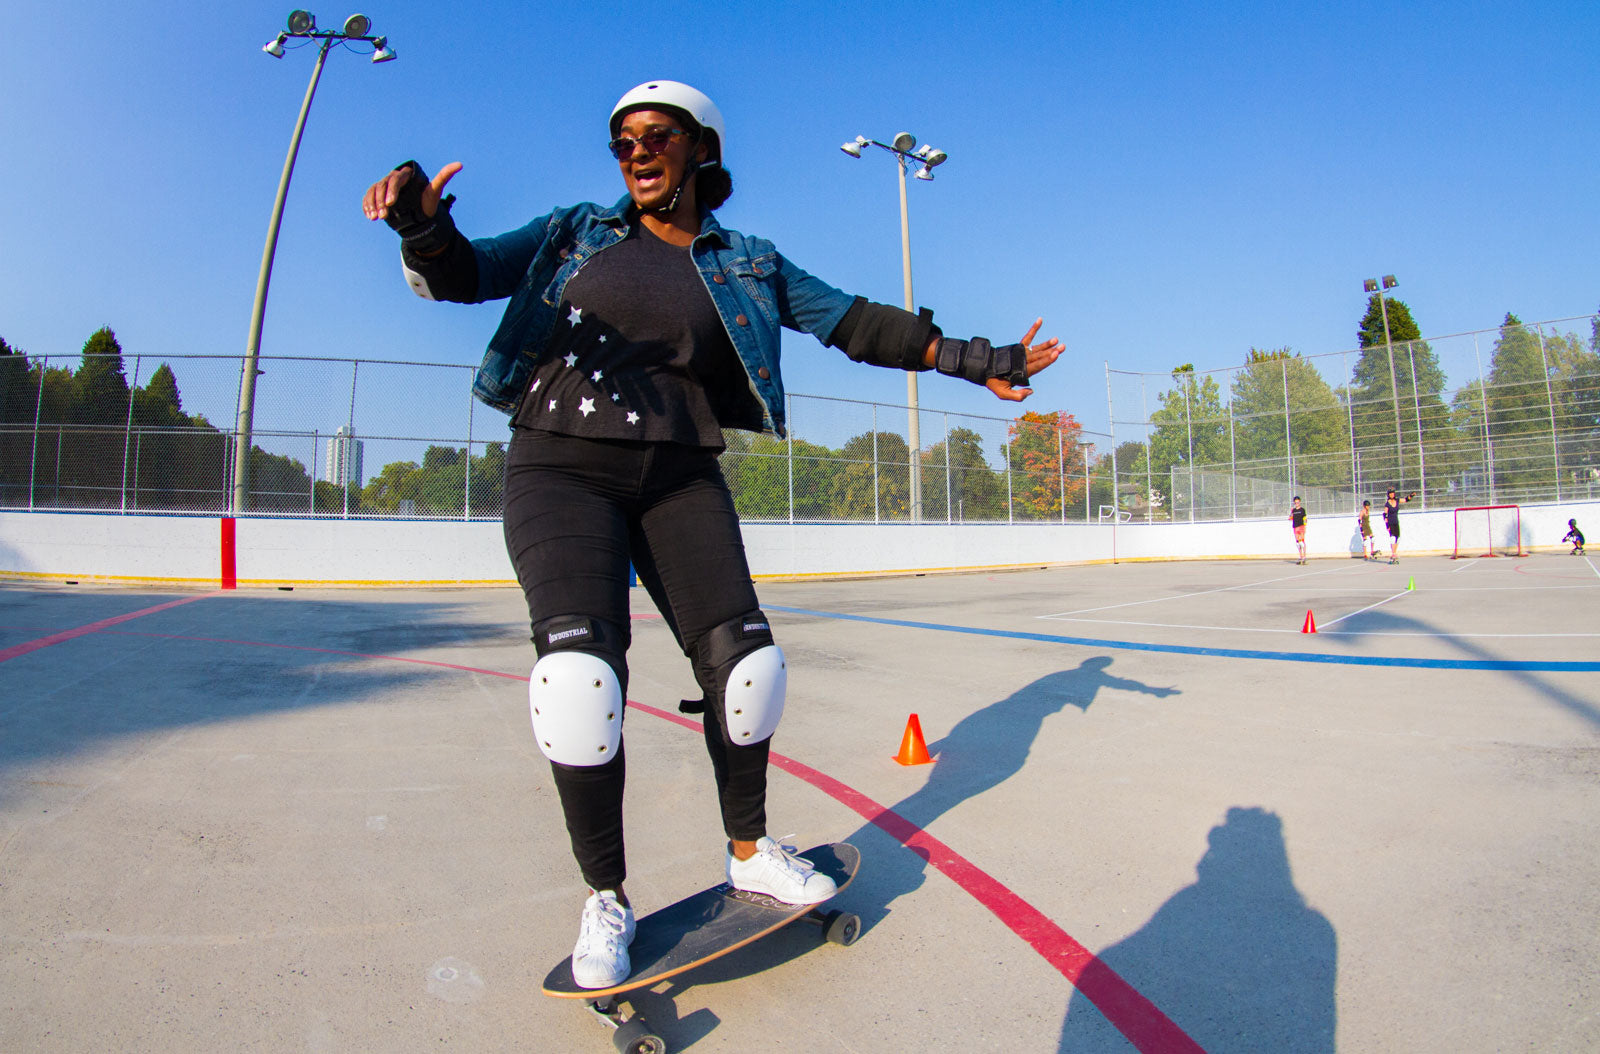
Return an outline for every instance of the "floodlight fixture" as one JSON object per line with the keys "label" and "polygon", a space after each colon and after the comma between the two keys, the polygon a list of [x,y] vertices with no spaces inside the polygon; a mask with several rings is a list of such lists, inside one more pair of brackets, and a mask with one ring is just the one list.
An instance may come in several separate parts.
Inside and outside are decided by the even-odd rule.
{"label": "floodlight fixture", "polygon": [[305,34],[315,31],[316,27],[315,16],[308,11],[297,9],[290,13],[287,24],[290,32],[296,34]]}
{"label": "floodlight fixture", "polygon": [[263,46],[262,51],[276,58],[283,58],[285,51],[283,45],[288,38],[288,33],[280,33],[276,38]]}
{"label": "floodlight fixture", "polygon": [[394,60],[397,56],[395,52],[387,46],[387,38],[380,36],[374,40],[375,51],[371,61],[376,64]]}
{"label": "floodlight fixture", "polygon": [[909,153],[915,148],[917,141],[914,135],[908,132],[901,132],[896,134],[892,142],[893,149],[902,153]]}
{"label": "floodlight fixture", "polygon": [[927,148],[927,152],[924,156],[924,161],[929,168],[936,167],[949,159],[947,153],[941,150],[933,148]]}
{"label": "floodlight fixture", "polygon": [[1395,275],[1383,275],[1382,282],[1382,288],[1386,290],[1394,288],[1398,285]]}
{"label": "floodlight fixture", "polygon": [[921,180],[932,180],[934,177],[930,169],[925,165],[914,174],[914,178]]}
{"label": "floodlight fixture", "polygon": [[1374,279],[1367,279],[1363,281],[1363,288],[1365,292],[1371,293],[1376,292],[1378,288],[1378,282]]}
{"label": "floodlight fixture", "polygon": [[862,157],[862,148],[864,142],[860,137],[855,141],[843,144],[840,149],[849,155],[858,159]]}
{"label": "floodlight fixture", "polygon": [[357,13],[348,17],[343,28],[344,35],[348,37],[361,37],[366,35],[371,27],[371,20],[363,14]]}

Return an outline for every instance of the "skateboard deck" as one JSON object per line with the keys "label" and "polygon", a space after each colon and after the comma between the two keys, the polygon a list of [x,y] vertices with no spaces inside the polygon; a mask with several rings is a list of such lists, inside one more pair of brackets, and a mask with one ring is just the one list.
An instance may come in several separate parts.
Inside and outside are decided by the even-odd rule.
{"label": "skateboard deck", "polygon": [[[817,910],[821,904],[790,905],[764,895],[737,890],[725,882],[639,918],[630,951],[632,971],[626,981],[605,989],[580,988],[573,980],[570,956],[551,970],[544,982],[543,993],[552,997],[594,999],[647,986],[710,961],[746,945],[802,917],[812,915],[834,927],[828,938],[838,943],[850,944],[859,929],[859,919],[838,911],[825,916]],[[847,843],[819,845],[797,854],[811,862],[817,871],[833,879],[840,892],[848,886],[859,869],[859,852]]]}

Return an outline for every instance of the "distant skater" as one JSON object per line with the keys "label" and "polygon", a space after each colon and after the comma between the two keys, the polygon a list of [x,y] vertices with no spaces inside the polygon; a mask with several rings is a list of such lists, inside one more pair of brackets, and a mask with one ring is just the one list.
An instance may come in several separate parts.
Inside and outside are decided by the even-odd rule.
{"label": "distant skater", "polygon": [[1415,497],[1415,491],[1403,496],[1397,496],[1397,491],[1391,488],[1387,492],[1384,513],[1384,520],[1387,531],[1391,539],[1391,554],[1389,562],[1392,566],[1398,563],[1398,549],[1400,537],[1400,527],[1399,506]]}
{"label": "distant skater", "polygon": [[1362,543],[1365,560],[1373,560],[1377,557],[1376,543],[1370,520],[1371,506],[1370,500],[1364,500],[1358,516],[1358,525]]}
{"label": "distant skater", "polygon": [[1298,554],[1298,564],[1302,565],[1306,564],[1306,544],[1305,539],[1306,525],[1306,511],[1299,496],[1295,496],[1292,501],[1292,506],[1290,518]]}
{"label": "distant skater", "polygon": [[1573,548],[1568,555],[1581,555],[1585,553],[1584,545],[1585,541],[1583,534],[1577,525],[1575,519],[1568,519],[1569,531],[1563,538],[1562,542],[1572,542]]}

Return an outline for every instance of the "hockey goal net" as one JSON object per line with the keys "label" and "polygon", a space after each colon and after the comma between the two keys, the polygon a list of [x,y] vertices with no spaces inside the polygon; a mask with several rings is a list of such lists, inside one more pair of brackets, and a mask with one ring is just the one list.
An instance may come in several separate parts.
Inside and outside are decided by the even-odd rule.
{"label": "hockey goal net", "polygon": [[1492,505],[1488,506],[1459,507],[1454,510],[1454,559],[1493,556],[1524,556],[1519,506],[1515,505]]}

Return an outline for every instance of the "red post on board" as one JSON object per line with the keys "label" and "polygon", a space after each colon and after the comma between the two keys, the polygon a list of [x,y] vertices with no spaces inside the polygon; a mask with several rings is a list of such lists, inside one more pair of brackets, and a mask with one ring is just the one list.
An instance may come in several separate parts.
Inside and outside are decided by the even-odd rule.
{"label": "red post on board", "polygon": [[235,590],[237,586],[236,563],[236,520],[230,516],[221,519],[221,532],[220,547],[221,563],[220,586],[222,590]]}

